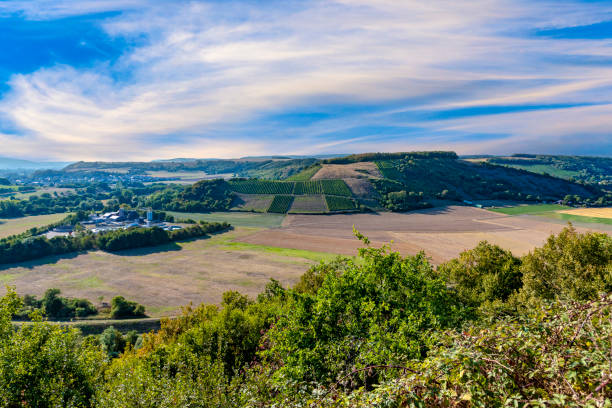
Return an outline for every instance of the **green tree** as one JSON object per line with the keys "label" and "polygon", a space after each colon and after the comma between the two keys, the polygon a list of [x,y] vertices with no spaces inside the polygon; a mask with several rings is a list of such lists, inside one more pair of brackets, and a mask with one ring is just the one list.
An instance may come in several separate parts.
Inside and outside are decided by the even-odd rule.
{"label": "green tree", "polygon": [[98,347],[85,341],[77,330],[37,321],[20,327],[15,330],[12,326],[10,318],[21,306],[21,302],[13,290],[9,289],[6,295],[0,299],[0,407],[90,407],[103,365],[103,355]]}
{"label": "green tree", "polygon": [[115,296],[111,301],[111,312],[110,316],[115,319],[137,317],[145,317],[145,307],[135,302],[126,300],[123,296]]}
{"label": "green tree", "polygon": [[429,331],[457,325],[462,317],[460,306],[453,293],[447,289],[444,280],[436,276],[431,265],[423,254],[405,258],[384,248],[360,249],[362,262],[347,261],[342,273],[326,273],[323,283],[316,293],[295,294],[282,316],[268,334],[271,348],[261,354],[281,367],[275,374],[276,379],[286,385],[286,381],[314,381],[326,383],[336,380],[342,373],[373,364],[397,364],[412,358],[422,358],[430,345]]}
{"label": "green tree", "polygon": [[439,266],[437,271],[452,287],[457,293],[462,302],[469,306],[477,308],[484,304],[487,308],[491,303],[504,302],[514,293],[522,287],[522,275],[520,269],[520,260],[498,246],[482,241],[473,249],[462,252],[459,257]]}
{"label": "green tree", "polygon": [[612,239],[609,234],[592,232],[579,234],[571,224],[556,235],[551,235],[544,246],[536,249],[523,258],[521,269],[523,276],[523,289],[521,296],[524,300],[540,298],[549,300],[557,298],[581,300],[591,300],[597,298],[599,293],[612,293]]}

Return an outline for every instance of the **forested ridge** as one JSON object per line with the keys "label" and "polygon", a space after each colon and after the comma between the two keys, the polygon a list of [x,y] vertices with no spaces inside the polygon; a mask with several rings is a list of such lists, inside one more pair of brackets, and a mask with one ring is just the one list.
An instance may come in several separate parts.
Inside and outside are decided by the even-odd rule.
{"label": "forested ridge", "polygon": [[386,247],[372,248],[367,238],[356,232],[364,245],[358,259],[341,258],[309,268],[293,288],[285,288],[273,279],[255,300],[236,292],[226,292],[220,305],[187,306],[180,317],[163,320],[161,330],[138,338],[109,329],[102,335],[83,337],[76,330],[39,321],[13,329],[10,317],[20,309],[22,301],[10,288],[0,303],[0,406],[145,407],[487,407],[521,406],[536,407],[608,407],[612,396],[612,239],[605,233],[578,233],[570,226],[547,240],[545,245],[520,258],[486,242],[435,268],[424,254],[404,257]]}

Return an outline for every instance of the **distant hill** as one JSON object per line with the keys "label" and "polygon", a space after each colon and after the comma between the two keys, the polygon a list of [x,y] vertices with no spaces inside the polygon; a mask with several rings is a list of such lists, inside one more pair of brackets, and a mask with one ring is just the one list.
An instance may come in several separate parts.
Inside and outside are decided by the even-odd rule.
{"label": "distant hill", "polygon": [[438,199],[463,201],[486,200],[537,201],[554,201],[563,199],[568,195],[573,196],[572,201],[604,205],[611,197],[602,189],[596,185],[582,184],[549,175],[544,175],[510,167],[491,164],[489,160],[472,162],[459,159],[453,152],[418,152],[401,154],[379,154],[375,162],[383,177],[372,181],[376,189],[382,197],[381,202],[385,207],[394,210],[404,210],[421,207],[432,200]]}
{"label": "distant hill", "polygon": [[44,169],[60,169],[70,164],[70,162],[38,162],[26,160],[12,158],[0,157],[0,170],[14,170],[25,169],[29,170]]}
{"label": "distant hill", "polygon": [[556,177],[573,180],[579,180],[587,183],[612,185],[612,158],[604,157],[571,156],[549,155],[515,154],[508,157],[487,157],[486,161],[492,164],[501,165],[521,169],[540,174],[548,174]]}

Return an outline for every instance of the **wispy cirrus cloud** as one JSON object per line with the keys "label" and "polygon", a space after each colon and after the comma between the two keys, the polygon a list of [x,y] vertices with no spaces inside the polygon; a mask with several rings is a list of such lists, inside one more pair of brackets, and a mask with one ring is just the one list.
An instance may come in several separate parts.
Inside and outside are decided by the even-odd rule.
{"label": "wispy cirrus cloud", "polygon": [[[567,152],[568,148],[586,152],[612,154],[604,129],[612,129],[612,117],[609,113],[612,61],[612,38],[567,38],[545,35],[547,30],[561,31],[612,19],[612,6],[605,3],[572,1],[552,2],[477,0],[473,2],[365,0],[262,2],[235,1],[221,2],[105,1],[12,2],[11,7],[0,6],[0,14],[17,13],[21,18],[53,20],[64,16],[114,11],[94,21],[111,41],[122,39],[126,45],[120,55],[82,67],[66,64],[48,65],[32,72],[12,74],[0,105],[3,120],[19,131],[2,136],[10,154],[29,156],[49,155],[59,159],[141,159],[178,156],[231,157],[254,154],[449,148],[464,152],[505,153],[515,151]],[[582,134],[587,142],[575,144],[575,134]]]}

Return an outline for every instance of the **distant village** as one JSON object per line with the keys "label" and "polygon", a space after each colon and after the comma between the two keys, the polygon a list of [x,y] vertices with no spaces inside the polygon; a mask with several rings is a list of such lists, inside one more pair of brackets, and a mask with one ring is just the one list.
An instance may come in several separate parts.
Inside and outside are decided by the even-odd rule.
{"label": "distant village", "polygon": [[[81,226],[95,234],[102,232],[139,227],[141,228],[158,227],[164,230],[171,231],[183,228],[178,225],[173,225],[153,218],[153,211],[149,210],[146,213],[146,218],[141,217],[137,211],[121,208],[117,211],[104,213],[105,214],[91,214],[87,220],[80,222]],[[68,225],[63,225],[55,228],[44,235],[48,238],[58,236],[65,236],[72,235],[76,229],[72,226]]]}

